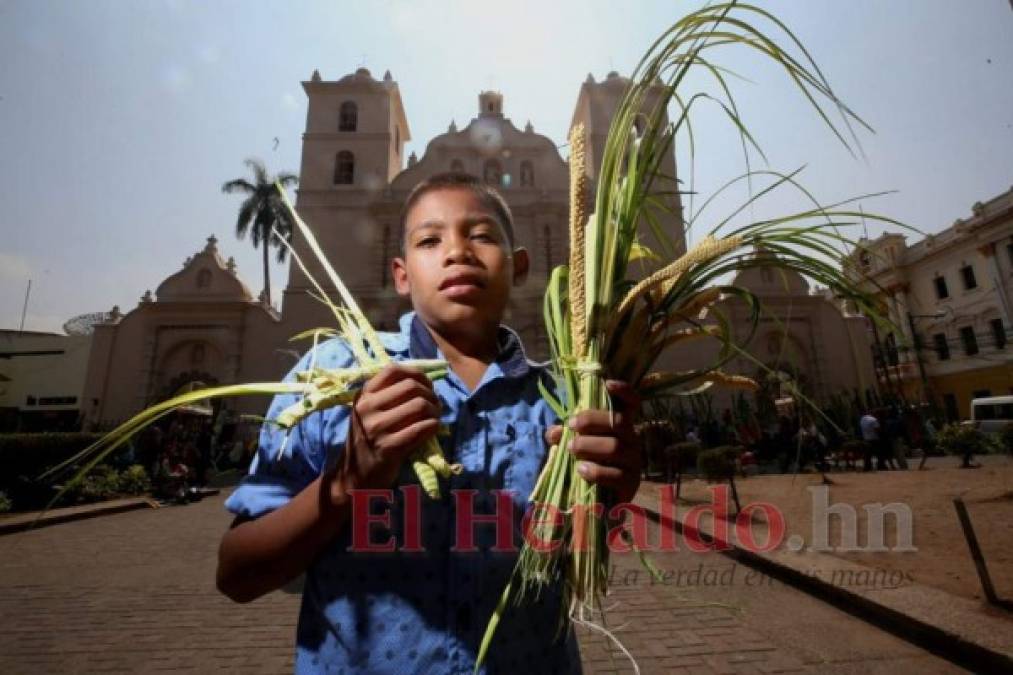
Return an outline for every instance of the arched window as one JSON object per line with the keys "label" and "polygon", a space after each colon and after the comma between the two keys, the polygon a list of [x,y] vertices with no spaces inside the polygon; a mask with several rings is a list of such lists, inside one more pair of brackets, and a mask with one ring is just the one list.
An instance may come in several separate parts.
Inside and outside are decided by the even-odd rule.
{"label": "arched window", "polygon": [[334,183],[342,185],[350,185],[354,183],[354,154],[348,151],[342,151],[337,154],[336,159],[334,177]]}
{"label": "arched window", "polygon": [[396,124],[394,128],[395,146],[395,153],[400,154],[400,135],[399,128]]}
{"label": "arched window", "polygon": [[520,169],[520,183],[522,187],[532,187],[534,184],[534,172],[532,163],[526,159],[525,161],[521,162]]}
{"label": "arched window", "polygon": [[494,159],[490,159],[485,162],[483,174],[483,179],[486,184],[493,185],[498,187],[500,185],[502,178],[502,167],[499,161]]}
{"label": "arched window", "polygon": [[464,173],[465,169],[462,161],[458,159],[453,159],[450,166],[450,171],[458,173]]}
{"label": "arched window", "polygon": [[339,126],[339,131],[346,131],[353,132],[357,130],[357,104],[352,101],[344,101],[340,107]]}

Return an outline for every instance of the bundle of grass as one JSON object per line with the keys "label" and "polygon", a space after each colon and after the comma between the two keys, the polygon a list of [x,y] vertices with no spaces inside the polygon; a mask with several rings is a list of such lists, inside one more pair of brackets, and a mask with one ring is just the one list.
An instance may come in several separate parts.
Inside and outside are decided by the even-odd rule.
{"label": "bundle of grass", "polygon": [[[773,265],[802,274],[874,315],[874,306],[843,273],[849,242],[839,228],[859,223],[861,213],[836,205],[825,208],[819,205],[776,219],[758,221],[724,232],[730,221],[758,199],[783,185],[798,187],[796,174],[748,170],[748,147],[761,152],[743,122],[724,78],[727,72],[704,56],[712,48],[729,45],[751,49],[784,69],[836,136],[847,146],[819,99],[834,106],[846,120],[860,121],[837,98],[801,44],[783,23],[760,8],[731,2],[709,6],[685,16],[662,35],[641,60],[613,118],[598,172],[593,214],[583,128],[576,124],[570,132],[570,263],[552,271],[545,296],[544,310],[559,392],[542,391],[562,420],[589,409],[611,409],[605,379],[625,380],[644,397],[697,394],[714,385],[752,389],[757,385],[747,378],[725,374],[719,368],[735,355],[750,357],[736,342],[714,303],[732,295],[748,303],[755,330],[760,311],[757,299],[746,290],[718,282],[749,267]],[[537,595],[542,586],[562,579],[569,619],[603,631],[594,621],[602,607],[608,577],[607,516],[613,507],[611,495],[585,480],[576,470],[577,462],[567,448],[573,432],[564,426],[562,440],[551,451],[530,499],[535,509],[564,514],[564,518],[534,518],[525,543],[512,577],[487,628],[478,661],[482,662],[506,603]],[[669,233],[661,231],[657,215],[672,208],[664,197],[676,191],[674,177],[664,175],[659,167],[683,127],[693,145],[689,114],[695,103],[716,100],[735,128],[747,155],[747,173],[727,184],[765,179],[771,182],[680,257]],[[652,370],[660,355],[676,344],[695,339],[717,340],[721,347],[715,361],[700,369],[660,372]],[[711,74],[727,98],[723,101],[702,92],[686,97],[679,89],[691,67]],[[751,21],[760,21],[802,54],[797,59]],[[664,122],[670,103],[679,111],[673,123]],[[645,234],[652,233],[659,251],[647,250]],[[704,309],[713,323],[699,320]],[[754,255],[760,248],[772,255]]]}

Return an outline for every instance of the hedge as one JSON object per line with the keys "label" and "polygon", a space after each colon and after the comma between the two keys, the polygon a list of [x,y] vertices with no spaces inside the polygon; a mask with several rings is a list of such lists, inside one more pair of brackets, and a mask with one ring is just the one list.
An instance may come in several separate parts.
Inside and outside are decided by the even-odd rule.
{"label": "hedge", "polygon": [[71,457],[103,436],[99,433],[61,432],[57,433],[26,433],[0,434],[0,492],[4,492],[12,500],[15,509],[20,510],[44,506],[55,493],[50,485],[39,481],[38,477],[47,469]]}

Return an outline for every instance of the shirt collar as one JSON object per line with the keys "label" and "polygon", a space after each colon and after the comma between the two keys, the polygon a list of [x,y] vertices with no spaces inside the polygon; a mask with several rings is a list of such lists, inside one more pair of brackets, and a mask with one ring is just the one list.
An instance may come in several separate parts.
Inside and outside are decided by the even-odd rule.
{"label": "shirt collar", "polygon": [[[497,340],[499,352],[495,362],[506,378],[518,378],[526,376],[531,368],[518,335],[510,328],[500,325],[498,329]],[[413,359],[435,359],[439,357],[437,345],[429,330],[415,312],[402,316],[402,327],[407,324],[409,339],[409,356]]]}

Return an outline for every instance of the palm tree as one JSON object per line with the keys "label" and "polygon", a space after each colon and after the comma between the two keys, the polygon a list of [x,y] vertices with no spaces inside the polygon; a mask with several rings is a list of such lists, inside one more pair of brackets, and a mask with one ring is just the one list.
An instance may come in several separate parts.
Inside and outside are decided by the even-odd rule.
{"label": "palm tree", "polygon": [[284,188],[297,184],[298,178],[295,174],[283,172],[273,177],[268,174],[263,161],[256,159],[247,159],[244,163],[253,171],[255,179],[254,184],[243,178],[228,181],[222,185],[222,192],[231,194],[238,191],[247,196],[239,210],[236,226],[236,238],[243,239],[249,229],[255,249],[263,243],[264,294],[267,304],[271,305],[271,295],[269,271],[269,247],[272,243],[277,249],[277,259],[279,263],[284,261],[288,250],[276,237],[272,238],[272,228],[286,242],[290,242],[294,225],[291,216],[282,203],[275,183]]}

